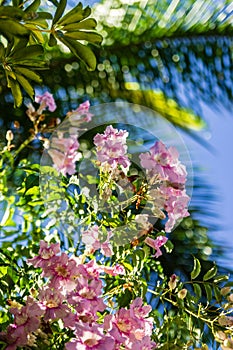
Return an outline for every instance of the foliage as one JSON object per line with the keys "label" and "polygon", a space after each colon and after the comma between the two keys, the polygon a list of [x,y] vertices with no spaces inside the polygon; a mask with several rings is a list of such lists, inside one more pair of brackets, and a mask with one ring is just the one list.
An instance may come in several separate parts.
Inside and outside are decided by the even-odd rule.
{"label": "foliage", "polygon": [[92,18],[88,18],[92,12],[89,7],[83,8],[81,2],[63,16],[66,7],[67,1],[54,2],[56,9],[53,17],[49,12],[44,12],[39,10],[40,0],[34,0],[30,5],[25,7],[24,3],[20,1],[13,2],[11,6],[0,6],[0,31],[1,35],[0,50],[0,57],[2,69],[4,70],[7,81],[7,85],[11,90],[14,97],[16,107],[21,106],[23,100],[22,87],[32,99],[34,95],[34,90],[30,82],[31,81],[38,83],[42,82],[41,77],[33,71],[48,68],[46,60],[43,59],[44,53],[43,47],[47,42],[50,47],[56,45],[58,40],[64,44],[72,53],[86,64],[87,68],[91,70],[95,69],[96,63],[96,59],[93,53],[89,47],[82,44],[80,40],[96,44],[100,44],[102,40],[102,36],[94,32],[96,21]]}

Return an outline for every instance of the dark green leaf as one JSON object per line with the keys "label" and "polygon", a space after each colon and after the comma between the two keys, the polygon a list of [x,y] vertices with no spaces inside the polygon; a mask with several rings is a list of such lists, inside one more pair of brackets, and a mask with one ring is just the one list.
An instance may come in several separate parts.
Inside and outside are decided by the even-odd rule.
{"label": "dark green leaf", "polygon": [[196,283],[193,284],[193,286],[195,295],[199,300],[202,296],[202,291],[200,285]]}
{"label": "dark green leaf", "polygon": [[59,22],[60,25],[64,25],[78,22],[84,19],[90,15],[91,14],[91,10],[88,6],[84,9],[82,9],[82,5],[79,3],[76,7],[67,13]]}
{"label": "dark green leaf", "polygon": [[40,45],[31,45],[22,49],[13,51],[11,55],[10,55],[14,60],[15,61],[23,58],[27,60],[31,58],[34,59],[38,59],[38,56],[41,56],[44,52],[43,47]]}
{"label": "dark green leaf", "polygon": [[102,42],[102,36],[98,34],[93,32],[75,31],[73,32],[67,32],[66,31],[65,36],[71,38],[78,40],[85,40],[92,43],[99,44]]}
{"label": "dark green leaf", "polygon": [[203,277],[203,280],[206,281],[214,277],[217,273],[217,268],[215,264]]}
{"label": "dark green leaf", "polygon": [[0,17],[6,18],[4,17],[6,17],[18,20],[22,20],[25,16],[25,15],[24,11],[17,7],[13,6],[0,6]]}
{"label": "dark green leaf", "polygon": [[64,38],[59,38],[70,50],[74,55],[84,62],[88,70],[94,70],[96,67],[96,58],[95,56],[89,47],[85,46],[82,44],[72,39],[65,37],[66,38],[62,37]]}
{"label": "dark green leaf", "polygon": [[215,285],[213,285],[214,294],[217,302],[220,302],[222,298],[221,292],[220,292],[219,288]]}
{"label": "dark green leaf", "polygon": [[1,42],[0,45],[0,58],[2,59],[5,55],[5,48],[3,44]]}
{"label": "dark green leaf", "polygon": [[48,43],[50,47],[55,46],[57,45],[57,41],[54,35],[52,34],[50,34],[49,43]]}
{"label": "dark green leaf", "polygon": [[59,19],[60,19],[63,14],[67,4],[67,0],[60,0],[59,4],[56,10],[53,21],[53,24],[57,23]]}
{"label": "dark green leaf", "polygon": [[29,30],[23,25],[12,20],[4,19],[0,19],[0,31],[3,35],[7,37],[8,33],[9,33],[15,36],[29,36]]}
{"label": "dark green leaf", "polygon": [[209,302],[212,300],[212,290],[211,286],[207,283],[205,283],[204,286],[206,293],[208,303]]}
{"label": "dark green leaf", "polygon": [[17,60],[17,65],[28,66],[30,68],[37,69],[35,70],[40,70],[47,69],[48,67],[47,62],[40,60],[34,60],[20,59],[22,60]]}
{"label": "dark green leaf", "polygon": [[38,9],[40,5],[41,1],[39,0],[35,0],[25,9],[25,13],[36,12]]}
{"label": "dark green leaf", "polygon": [[75,31],[81,29],[86,29],[91,30],[96,28],[97,23],[95,19],[91,18],[90,18],[88,19],[87,19],[77,23],[68,24],[63,27],[63,30],[66,31]]}
{"label": "dark green leaf", "polygon": [[53,19],[52,13],[51,15],[49,12],[44,12],[42,11],[37,13],[38,17],[38,18],[43,19]]}
{"label": "dark green leaf", "polygon": [[200,274],[201,270],[201,266],[200,261],[196,258],[194,256],[194,265],[193,269],[191,273],[191,278],[194,279]]}

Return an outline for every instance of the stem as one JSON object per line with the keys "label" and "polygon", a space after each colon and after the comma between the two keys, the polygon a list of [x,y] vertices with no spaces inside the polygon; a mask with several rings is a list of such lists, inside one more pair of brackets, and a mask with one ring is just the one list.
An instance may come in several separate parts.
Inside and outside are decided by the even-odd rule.
{"label": "stem", "polygon": [[35,139],[35,135],[31,135],[28,139],[24,141],[21,145],[14,153],[15,156],[17,156],[27,145]]}

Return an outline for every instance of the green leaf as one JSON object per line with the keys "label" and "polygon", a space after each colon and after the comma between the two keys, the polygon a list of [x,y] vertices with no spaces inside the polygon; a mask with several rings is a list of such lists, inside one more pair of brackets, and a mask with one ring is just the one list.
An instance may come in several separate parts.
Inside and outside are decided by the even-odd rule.
{"label": "green leaf", "polygon": [[0,266],[0,278],[1,278],[8,273],[7,272],[8,267],[6,266]]}
{"label": "green leaf", "polygon": [[222,300],[222,296],[220,291],[218,287],[215,285],[213,285],[214,294],[217,302],[220,302]]}
{"label": "green leaf", "polygon": [[165,248],[167,253],[171,253],[174,247],[174,245],[169,239],[164,245]]}
{"label": "green leaf", "polygon": [[65,15],[59,22],[59,24],[62,25],[74,23],[79,22],[86,18],[87,17],[91,14],[91,10],[90,7],[86,7],[85,9],[79,12],[75,13],[72,16],[71,13],[68,17],[69,12],[67,15],[67,18]]}
{"label": "green leaf", "polygon": [[206,281],[214,277],[215,275],[216,277],[217,272],[217,268],[215,264],[203,277],[203,280]]}
{"label": "green leaf", "polygon": [[38,196],[40,193],[39,187],[38,186],[34,186],[30,188],[26,191],[25,195],[31,195]]}
{"label": "green leaf", "polygon": [[0,19],[0,31],[3,35],[7,37],[8,33],[12,34],[14,36],[29,36],[30,33],[28,29],[23,25],[12,20],[4,19]]}
{"label": "green leaf", "polygon": [[86,46],[72,39],[65,37],[66,38],[63,37],[59,38],[70,50],[72,53],[82,61],[84,62],[88,70],[94,70],[96,67],[96,58],[94,54],[89,47]]}
{"label": "green leaf", "polygon": [[53,19],[53,17],[51,13],[43,11],[37,13],[38,17],[38,18],[43,19]]}
{"label": "green leaf", "polygon": [[20,59],[22,60],[17,60],[17,66],[19,65],[31,67],[31,68],[39,70],[43,70],[48,68],[47,62],[40,60],[34,60]]}
{"label": "green leaf", "polygon": [[[72,9],[60,19],[59,24],[64,25],[65,25],[67,21],[68,24],[73,23],[73,20],[71,23],[70,19],[74,17],[72,16],[76,16],[78,15],[79,17],[82,12],[83,7],[82,3],[79,2],[76,6]],[[74,22],[76,22],[75,20]]]}
{"label": "green leaf", "polygon": [[14,283],[17,283],[18,279],[19,281],[19,276],[17,275],[15,271],[12,267],[8,267],[7,271],[7,275],[11,278]]}
{"label": "green leaf", "polygon": [[214,283],[219,283],[223,281],[225,281],[229,279],[229,276],[227,275],[218,275],[220,276],[216,276],[214,279]]}
{"label": "green leaf", "polygon": [[193,269],[191,273],[191,278],[194,279],[199,276],[199,275],[201,271],[201,266],[200,261],[196,258],[194,256],[194,265]]}
{"label": "green leaf", "polygon": [[200,285],[196,283],[194,283],[193,285],[195,296],[198,298],[196,299],[200,299],[202,296],[202,291]]}
{"label": "green leaf", "polygon": [[209,302],[212,300],[212,290],[211,286],[207,283],[205,283],[204,286],[206,293],[208,303]]}
{"label": "green leaf", "polygon": [[7,76],[8,86],[11,89],[14,100],[14,106],[16,107],[20,107],[23,101],[23,96],[19,85],[18,82],[14,81],[12,78]]}
{"label": "green leaf", "polygon": [[41,1],[39,0],[35,0],[25,9],[25,13],[27,13],[27,14],[32,12],[36,12],[38,9],[40,5]]}
{"label": "green leaf", "polygon": [[19,50],[14,50],[11,55],[8,56],[14,59],[14,61],[21,59],[27,60],[31,58],[34,59],[39,57],[37,56],[39,56],[43,55],[44,51],[42,46],[38,44],[34,45],[31,45],[26,47]]}
{"label": "green leaf", "polygon": [[67,0],[60,0],[59,4],[56,10],[53,21],[53,24],[57,23],[59,19],[60,19],[63,14],[67,4]]}
{"label": "green leaf", "polygon": [[52,47],[57,45],[57,41],[54,35],[52,34],[50,34],[49,41],[48,43],[50,47]]}
{"label": "green leaf", "polygon": [[34,81],[38,83],[42,83],[42,78],[37,74],[31,70],[27,68],[23,67],[15,67],[15,71],[17,74],[17,72],[23,75],[29,79]]}
{"label": "green leaf", "polygon": [[17,80],[23,88],[27,93],[32,100],[34,96],[34,90],[30,83],[28,81],[25,77],[21,75],[16,73],[16,76]]}
{"label": "green leaf", "polygon": [[66,31],[65,36],[71,38],[78,40],[85,40],[92,43],[99,44],[102,42],[102,36],[99,34],[93,32],[75,31],[73,32],[67,32]]}
{"label": "green leaf", "polygon": [[1,42],[0,45],[0,59],[2,59],[5,55],[5,48],[3,44]]}
{"label": "green leaf", "polygon": [[25,16],[25,15],[24,11],[17,7],[13,6],[0,6],[0,19],[1,17],[6,18],[4,17],[12,18],[18,20],[22,20]]}
{"label": "green leaf", "polygon": [[87,19],[77,23],[73,23],[65,25],[63,28],[64,31],[75,31],[81,29],[87,29],[91,30],[96,28],[97,23],[95,19],[91,18],[90,18],[88,19]]}

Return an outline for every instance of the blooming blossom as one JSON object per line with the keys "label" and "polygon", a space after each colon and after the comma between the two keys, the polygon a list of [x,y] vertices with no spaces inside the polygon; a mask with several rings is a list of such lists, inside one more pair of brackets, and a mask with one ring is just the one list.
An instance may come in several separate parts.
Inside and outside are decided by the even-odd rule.
{"label": "blooming blossom", "polygon": [[76,337],[66,344],[66,349],[69,350],[114,350],[115,348],[115,343],[114,339],[110,336],[103,333],[103,328],[99,325],[94,325],[90,327],[89,328],[86,324],[85,326],[79,325],[75,333]]}
{"label": "blooming blossom", "polygon": [[187,208],[190,199],[188,195],[186,194],[185,190],[181,190],[170,187],[161,186],[161,191],[166,197],[166,201],[164,207],[168,215],[168,219],[165,225],[165,230],[166,232],[170,232],[178,221],[181,219],[190,215]]}
{"label": "blooming blossom", "polygon": [[112,275],[110,276],[124,275],[125,273],[125,269],[123,265],[117,264],[113,266],[103,266],[103,271],[106,273]]}
{"label": "blooming blossom", "polygon": [[26,305],[19,308],[11,308],[10,311],[14,316],[14,324],[9,325],[6,332],[1,335],[6,337],[6,341],[8,345],[6,349],[11,350],[15,350],[19,346],[26,346],[28,342],[28,337],[31,333],[36,331],[39,327],[40,323],[40,318],[44,313],[43,309],[32,297],[27,297]]}
{"label": "blooming blossom", "polygon": [[148,237],[147,236],[144,242],[148,245],[156,250],[156,254],[154,256],[157,258],[162,255],[160,248],[162,246],[167,242],[168,238],[164,236],[159,236],[155,239]]}
{"label": "blooming blossom", "polygon": [[46,287],[42,289],[41,289],[38,297],[41,304],[45,311],[44,317],[44,321],[48,322],[46,321],[57,319],[63,319],[69,312],[70,314],[70,310],[66,304],[63,304],[64,297],[59,290],[48,288],[50,287]]}
{"label": "blooming blossom", "polygon": [[105,241],[103,243],[100,239],[99,227],[96,225],[87,230],[83,232],[82,240],[88,250],[90,250],[94,252],[99,249],[101,249],[101,253],[106,256],[108,257],[112,256],[113,252],[112,250],[112,246],[109,240],[112,235],[113,234],[109,231],[107,232],[107,236]]}
{"label": "blooming blossom", "polygon": [[35,98],[35,102],[39,103],[40,105],[39,109],[37,111],[38,114],[41,114],[47,107],[49,111],[54,112],[56,108],[57,107],[52,94],[47,91],[45,93],[41,95],[37,95]]}
{"label": "blooming blossom", "polygon": [[179,155],[177,150],[173,147],[167,148],[161,141],[157,141],[150,149],[149,152],[143,153],[139,156],[141,161],[141,165],[146,169],[152,171],[152,174],[155,173],[159,174],[163,180],[167,180],[172,183],[177,184],[183,184],[186,182],[186,178],[187,174],[185,166],[179,161],[178,157]]}
{"label": "blooming blossom", "polygon": [[78,269],[75,261],[71,259],[64,253],[62,253],[61,256],[58,256],[54,259],[52,264],[44,268],[43,272],[43,276],[47,277],[51,277],[50,286],[50,287],[55,289],[64,288],[68,291],[72,290],[76,287],[76,283],[75,280],[78,273]]}
{"label": "blooming blossom", "polygon": [[67,117],[68,117],[70,122],[72,126],[76,126],[76,127],[85,122],[90,122],[92,118],[93,114],[92,115],[89,111],[90,106],[90,102],[88,101],[83,102],[85,103],[80,104],[78,108],[67,113]]}
{"label": "blooming blossom", "polygon": [[70,138],[62,137],[62,135],[59,135],[59,137],[53,137],[52,140],[48,153],[52,159],[53,161],[53,166],[58,172],[62,173],[62,175],[66,176],[66,174],[73,175],[76,171],[76,167],[75,163],[80,159],[81,155],[81,153],[76,151],[79,149],[79,143],[76,136],[72,135],[71,136]]}
{"label": "blooming blossom", "polygon": [[55,256],[60,253],[60,243],[50,244],[52,245],[48,246],[48,243],[42,240],[41,239],[40,244],[39,255],[33,258],[27,260],[29,264],[31,264],[35,267],[42,267],[40,268],[48,267],[52,262]]}
{"label": "blooming blossom", "polygon": [[99,162],[101,162],[102,166],[109,166],[115,169],[120,165],[123,167],[122,171],[126,171],[130,165],[130,162],[127,155],[126,156],[127,150],[126,139],[129,133],[125,130],[121,130],[115,129],[110,125],[105,130],[104,134],[96,134],[94,138],[94,143],[97,148],[97,158]]}

